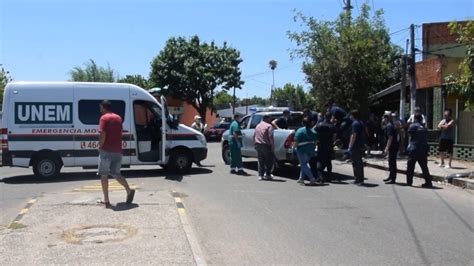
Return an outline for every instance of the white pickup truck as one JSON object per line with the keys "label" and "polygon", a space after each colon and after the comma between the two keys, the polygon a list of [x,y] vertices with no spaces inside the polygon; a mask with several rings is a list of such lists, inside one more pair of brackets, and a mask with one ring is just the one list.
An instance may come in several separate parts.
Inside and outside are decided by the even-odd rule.
{"label": "white pickup truck", "polygon": [[[298,160],[293,154],[293,146],[295,130],[302,125],[303,114],[300,112],[291,112],[291,117],[289,120],[289,130],[279,129],[274,130],[275,156],[279,167],[283,166],[286,163],[298,164]],[[240,125],[242,132],[242,145],[241,152],[243,157],[257,158],[257,153],[253,141],[255,127],[260,123],[264,115],[270,115],[274,119],[283,116],[283,112],[260,112],[249,115],[242,118]],[[223,136],[221,141],[222,151],[222,158],[226,164],[230,164],[230,151],[228,142],[229,138],[229,129],[223,133]]]}

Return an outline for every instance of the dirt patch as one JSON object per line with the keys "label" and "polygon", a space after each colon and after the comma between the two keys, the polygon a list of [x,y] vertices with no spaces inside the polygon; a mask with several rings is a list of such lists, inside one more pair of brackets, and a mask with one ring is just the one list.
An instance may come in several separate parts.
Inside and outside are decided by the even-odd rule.
{"label": "dirt patch", "polygon": [[137,233],[137,229],[127,225],[119,225],[89,225],[79,226],[65,230],[61,235],[61,239],[69,243],[75,244],[94,243],[98,243],[115,242],[122,241],[133,236]]}

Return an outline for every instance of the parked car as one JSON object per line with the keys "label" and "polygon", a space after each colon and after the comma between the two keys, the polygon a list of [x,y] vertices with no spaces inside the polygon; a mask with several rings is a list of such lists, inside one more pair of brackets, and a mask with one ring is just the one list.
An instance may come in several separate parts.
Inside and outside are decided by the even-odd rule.
{"label": "parked car", "polygon": [[[302,126],[302,122],[303,116],[302,112],[291,112],[291,117],[289,121],[289,129],[278,129],[274,130],[274,138],[275,150],[274,150],[277,162],[280,167],[287,163],[298,164],[298,161],[296,157],[293,153],[293,148],[295,129],[296,129]],[[274,119],[283,116],[283,111],[277,112],[259,112],[242,118],[240,125],[242,132],[242,144],[241,152],[243,157],[257,158],[257,153],[254,146],[253,137],[255,128],[261,121],[264,115],[270,115]],[[223,159],[226,164],[230,164],[230,150],[228,142],[229,140],[229,129],[223,133],[221,142]]]}
{"label": "parked car", "polygon": [[230,123],[228,122],[225,122],[221,123],[217,123],[212,127],[205,132],[204,134],[206,138],[207,141],[216,140],[216,141],[220,141],[224,132],[230,127]]}

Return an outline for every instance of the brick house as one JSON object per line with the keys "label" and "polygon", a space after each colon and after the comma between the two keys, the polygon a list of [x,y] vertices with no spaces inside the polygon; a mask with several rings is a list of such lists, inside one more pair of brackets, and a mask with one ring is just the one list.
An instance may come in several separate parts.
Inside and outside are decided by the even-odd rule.
{"label": "brick house", "polygon": [[[415,68],[416,72],[416,106],[419,106],[424,112],[427,122],[427,126],[430,130],[430,155],[437,156],[437,140],[439,133],[437,126],[439,122],[443,117],[443,113],[444,109],[449,108],[453,110],[453,116],[457,121],[454,156],[459,159],[474,160],[474,112],[464,111],[464,99],[455,94],[449,93],[446,88],[444,81],[445,77],[458,71],[458,67],[465,55],[467,48],[456,41],[456,36],[450,33],[448,26],[449,22],[442,22],[440,23],[426,23],[422,25],[422,61],[416,62]],[[398,83],[376,94],[371,97],[375,106],[382,106],[391,110],[398,110],[400,95],[401,84]],[[410,92],[409,91],[409,80],[407,77],[407,83],[405,87],[406,93],[406,103],[409,103]],[[408,108],[405,108],[408,114]]]}

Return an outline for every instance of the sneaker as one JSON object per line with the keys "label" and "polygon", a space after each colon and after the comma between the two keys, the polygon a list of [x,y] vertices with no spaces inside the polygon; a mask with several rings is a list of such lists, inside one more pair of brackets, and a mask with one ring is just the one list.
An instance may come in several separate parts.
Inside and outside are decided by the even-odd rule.
{"label": "sneaker", "polygon": [[304,180],[299,180],[298,179],[297,184],[304,185]]}
{"label": "sneaker", "polygon": [[313,180],[314,181],[310,181],[308,185],[311,186],[316,186],[317,184],[317,182]]}
{"label": "sneaker", "polygon": [[267,175],[266,174],[265,179],[269,180],[273,180],[273,175]]}
{"label": "sneaker", "polygon": [[230,172],[232,174],[237,174],[237,170],[236,172],[233,168]]}
{"label": "sneaker", "polygon": [[388,182],[391,181],[391,178],[389,177],[385,179],[383,179],[384,182]]}
{"label": "sneaker", "polygon": [[443,168],[447,169],[451,169],[451,166],[447,165]]}
{"label": "sneaker", "polygon": [[258,179],[260,181],[264,180],[266,179],[262,176],[259,176]]}

